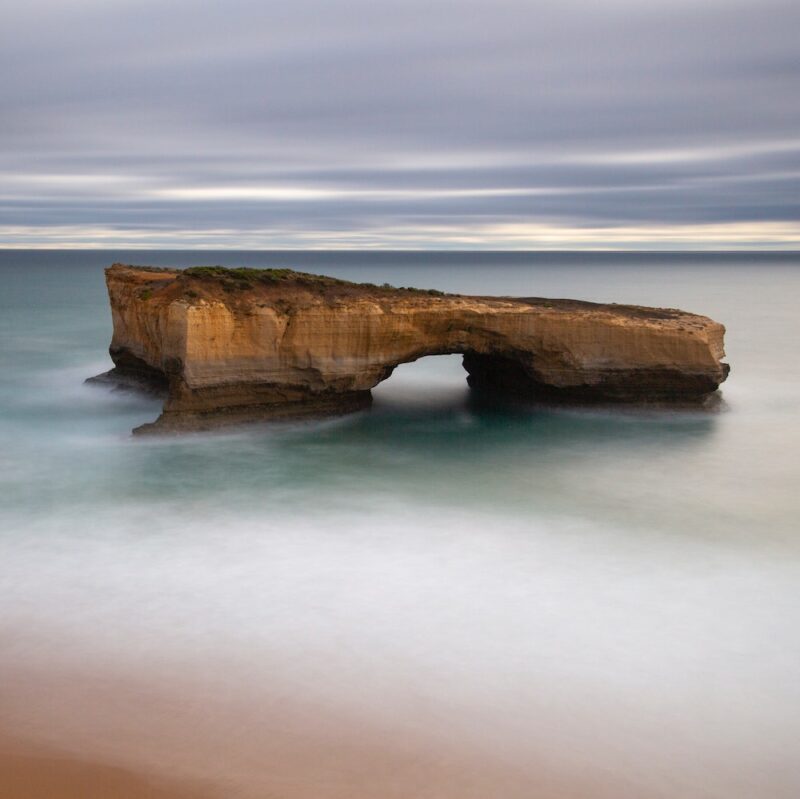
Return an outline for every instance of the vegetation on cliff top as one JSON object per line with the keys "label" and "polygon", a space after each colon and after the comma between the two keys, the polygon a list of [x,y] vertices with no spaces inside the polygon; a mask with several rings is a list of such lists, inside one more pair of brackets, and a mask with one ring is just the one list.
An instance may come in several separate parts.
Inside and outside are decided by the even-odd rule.
{"label": "vegetation on cliff top", "polygon": [[284,281],[330,284],[347,282],[333,278],[299,272],[286,268],[270,268],[260,269],[243,267],[235,268],[230,268],[219,266],[198,266],[185,269],[181,274],[192,278],[226,280],[232,280],[250,285],[257,283],[274,283]]}
{"label": "vegetation on cliff top", "polygon": [[131,269],[141,272],[153,273],[153,278],[144,285],[139,294],[140,299],[147,300],[154,296],[153,291],[165,288],[176,279],[182,285],[185,295],[194,298],[200,296],[197,291],[204,283],[219,285],[225,292],[232,293],[266,286],[287,285],[301,286],[319,291],[329,296],[351,296],[361,293],[379,293],[388,294],[400,292],[439,297],[446,296],[445,292],[434,289],[422,289],[411,287],[396,287],[388,283],[380,285],[366,282],[354,282],[324,275],[301,272],[288,268],[272,268],[226,267],[218,265],[197,266],[181,269],[114,263],[106,272],[118,269]]}
{"label": "vegetation on cliff top", "polygon": [[280,283],[290,283],[319,288],[338,287],[342,288],[416,292],[433,296],[443,296],[444,292],[433,289],[428,290],[405,287],[398,288],[386,283],[380,286],[370,283],[357,283],[323,275],[300,272],[287,268],[266,268],[262,269],[242,267],[232,268],[220,266],[198,266],[183,269],[180,275],[193,279],[218,281],[226,291],[247,290],[260,285],[272,285]]}

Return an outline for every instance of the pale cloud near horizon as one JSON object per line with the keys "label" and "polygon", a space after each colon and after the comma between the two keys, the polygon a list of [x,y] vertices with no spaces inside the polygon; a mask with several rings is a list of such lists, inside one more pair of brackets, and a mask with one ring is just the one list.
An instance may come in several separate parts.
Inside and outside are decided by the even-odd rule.
{"label": "pale cloud near horizon", "polygon": [[525,2],[297,0],[292,4],[238,0],[216,5],[192,2],[12,2],[3,5],[0,46],[0,246],[312,247],[515,248],[800,248],[800,109],[799,6],[785,2]]}

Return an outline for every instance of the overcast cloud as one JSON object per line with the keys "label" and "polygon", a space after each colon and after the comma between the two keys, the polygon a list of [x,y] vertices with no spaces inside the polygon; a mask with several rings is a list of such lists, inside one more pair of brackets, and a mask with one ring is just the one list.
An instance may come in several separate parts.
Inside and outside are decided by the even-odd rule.
{"label": "overcast cloud", "polygon": [[324,0],[195,2],[21,2],[6,0],[0,11],[0,246],[429,247],[800,247],[800,3],[726,0],[502,2],[401,2]]}

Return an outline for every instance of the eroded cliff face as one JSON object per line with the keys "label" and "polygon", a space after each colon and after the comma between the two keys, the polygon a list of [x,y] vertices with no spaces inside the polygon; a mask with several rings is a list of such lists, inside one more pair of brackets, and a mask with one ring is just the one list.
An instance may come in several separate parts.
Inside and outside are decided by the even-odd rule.
{"label": "eroded cliff face", "polygon": [[674,310],[532,298],[473,297],[351,283],[283,270],[228,270],[204,267],[181,272],[115,264],[106,271],[114,328],[110,350],[117,376],[167,387],[167,399],[156,429],[202,428],[222,423],[303,414],[338,413],[365,406],[371,401],[370,389],[390,375],[395,366],[427,355],[461,353],[473,388],[557,401],[681,402],[702,400],[726,378],[722,325],[705,317]]}

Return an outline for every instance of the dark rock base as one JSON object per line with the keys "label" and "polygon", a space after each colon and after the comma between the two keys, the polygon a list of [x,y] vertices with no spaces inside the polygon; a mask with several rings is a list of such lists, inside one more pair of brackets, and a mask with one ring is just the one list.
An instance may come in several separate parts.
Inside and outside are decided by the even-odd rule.
{"label": "dark rock base", "polygon": [[136,435],[166,435],[210,431],[265,422],[320,418],[349,414],[369,408],[372,403],[372,395],[370,391],[337,394],[329,393],[307,398],[302,401],[286,403],[239,405],[212,411],[165,410],[156,421],[139,426],[132,431]]}
{"label": "dark rock base", "polygon": [[466,353],[463,359],[463,365],[468,374],[467,382],[475,391],[483,394],[549,404],[589,404],[702,405],[717,391],[718,383],[707,374],[695,374],[669,369],[649,369],[605,371],[592,376],[592,382],[567,386],[555,386],[537,380],[536,375],[525,370],[519,362],[507,357]]}

